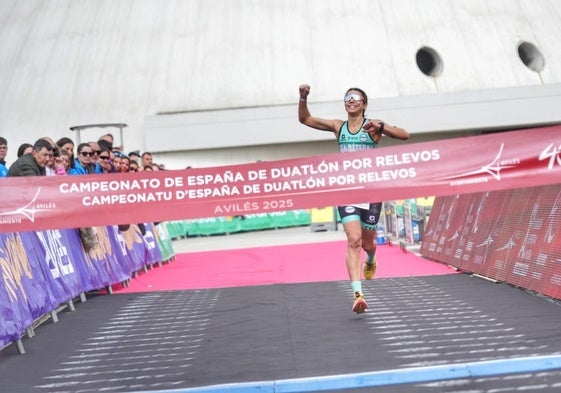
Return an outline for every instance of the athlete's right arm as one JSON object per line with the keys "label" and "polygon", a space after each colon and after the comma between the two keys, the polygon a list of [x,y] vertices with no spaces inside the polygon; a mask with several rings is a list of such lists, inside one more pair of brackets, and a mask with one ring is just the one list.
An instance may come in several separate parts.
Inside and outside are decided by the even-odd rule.
{"label": "athlete's right arm", "polygon": [[340,121],[334,120],[329,120],[317,117],[311,115],[307,105],[307,98],[310,92],[310,86],[305,84],[299,87],[300,96],[298,108],[298,115],[300,123],[312,128],[324,131],[329,131],[337,133],[340,127]]}

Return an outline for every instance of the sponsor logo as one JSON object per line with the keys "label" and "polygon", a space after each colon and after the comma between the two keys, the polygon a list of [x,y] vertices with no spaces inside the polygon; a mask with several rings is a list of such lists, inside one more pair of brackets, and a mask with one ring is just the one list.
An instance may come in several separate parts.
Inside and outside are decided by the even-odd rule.
{"label": "sponsor logo", "polygon": [[21,223],[23,217],[32,222],[35,222],[36,214],[40,212],[50,210],[56,208],[56,204],[51,202],[52,203],[36,203],[42,188],[39,188],[30,202],[23,206],[14,210],[5,212],[0,212],[0,224],[8,224]]}
{"label": "sponsor logo", "polygon": [[520,164],[520,160],[516,158],[513,159],[503,160],[501,158],[504,148],[504,143],[500,145],[499,151],[493,160],[488,164],[476,170],[449,177],[442,178],[442,180],[453,180],[450,185],[459,185],[480,182],[486,182],[489,176],[493,177],[496,181],[501,181],[501,171],[508,169],[513,168]]}
{"label": "sponsor logo", "polygon": [[539,157],[539,161],[548,160],[548,170],[552,170],[556,162],[561,167],[561,145],[557,147],[551,144],[540,153]]}

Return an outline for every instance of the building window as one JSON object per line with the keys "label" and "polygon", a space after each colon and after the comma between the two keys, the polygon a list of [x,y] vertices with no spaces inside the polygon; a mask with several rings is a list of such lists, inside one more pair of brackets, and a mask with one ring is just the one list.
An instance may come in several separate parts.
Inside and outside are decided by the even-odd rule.
{"label": "building window", "polygon": [[531,43],[527,42],[521,42],[518,46],[518,53],[519,57],[526,67],[538,73],[542,72],[544,68],[545,64],[545,60],[543,55],[537,47]]}
{"label": "building window", "polygon": [[429,47],[423,47],[417,51],[416,56],[416,62],[419,69],[426,75],[432,77],[436,77],[440,75],[443,69],[443,62],[441,58],[437,52],[433,49]]}

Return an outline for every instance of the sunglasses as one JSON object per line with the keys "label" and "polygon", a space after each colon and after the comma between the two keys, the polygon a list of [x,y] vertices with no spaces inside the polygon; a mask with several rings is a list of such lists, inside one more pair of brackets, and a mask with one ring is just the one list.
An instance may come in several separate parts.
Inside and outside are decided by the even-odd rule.
{"label": "sunglasses", "polygon": [[110,158],[110,156],[101,156],[100,154],[99,158],[103,160],[109,160]]}
{"label": "sunglasses", "polygon": [[362,99],[362,98],[359,94],[353,93],[349,94],[347,94],[344,98],[344,102],[349,102],[351,99],[355,101],[361,101]]}
{"label": "sunglasses", "polygon": [[96,153],[94,152],[80,152],[81,155],[86,157],[86,156],[90,157],[96,155]]}

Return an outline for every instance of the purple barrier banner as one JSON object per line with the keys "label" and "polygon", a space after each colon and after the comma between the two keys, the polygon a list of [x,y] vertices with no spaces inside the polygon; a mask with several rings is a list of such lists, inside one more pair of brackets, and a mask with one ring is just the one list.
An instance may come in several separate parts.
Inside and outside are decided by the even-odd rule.
{"label": "purple barrier banner", "polygon": [[87,251],[84,250],[80,241],[79,250],[76,249],[77,252],[81,252],[84,256],[86,268],[89,273],[92,289],[97,289],[106,287],[111,285],[112,281],[110,273],[110,265],[109,261],[111,258],[112,248],[105,236],[102,235],[106,233],[104,227],[93,227],[98,234],[100,241],[99,246]]}
{"label": "purple barrier banner", "polygon": [[88,258],[85,251],[82,246],[78,229],[67,229],[69,230],[60,231],[64,238],[64,242],[69,259],[81,280],[81,290],[85,292],[101,288],[109,284],[109,280],[103,269],[97,269],[95,265],[90,258]]}
{"label": "purple barrier banner", "polygon": [[129,259],[131,267],[131,271],[137,271],[141,269],[145,265],[149,263],[145,259],[145,245],[143,237],[139,227],[135,224],[131,224],[128,230],[120,232],[120,235],[122,238],[124,246],[123,249],[126,253]]}
{"label": "purple barrier banner", "polygon": [[151,224],[147,224],[146,236],[143,236],[138,226],[133,224],[128,230],[121,232],[116,225],[104,227],[94,227],[99,244],[86,252],[83,247],[78,229],[74,229],[0,234],[0,315],[2,319],[0,326],[0,347],[22,337],[24,330],[32,324],[35,319],[54,310],[60,304],[68,301],[84,292],[104,288],[130,278],[132,273],[141,269],[146,265],[161,261],[161,253],[154,233],[155,227]]}
{"label": "purple barrier banner", "polygon": [[131,277],[132,267],[128,259],[123,251],[122,236],[120,236],[118,227],[114,225],[104,227],[96,227],[98,231],[98,235],[101,243],[106,264],[106,271],[109,278],[109,284],[114,283],[121,282]]}
{"label": "purple barrier banner", "polygon": [[145,224],[146,228],[146,232],[143,238],[146,246],[146,251],[145,258],[146,264],[150,265],[162,261],[162,254],[160,248],[158,244],[158,233],[155,226],[151,223],[147,223],[149,224]]}
{"label": "purple barrier banner", "polygon": [[24,279],[31,280],[33,276],[31,265],[34,261],[28,257],[25,247],[20,234],[0,234],[0,270],[2,281],[2,285],[0,285],[0,311],[2,319],[0,326],[0,343],[2,346],[20,338],[24,330],[33,323],[33,318],[27,304],[27,294]]}
{"label": "purple barrier banner", "polygon": [[126,278],[130,278],[132,272],[139,270],[142,266],[142,261],[129,251],[127,244],[126,245],[125,233],[129,232],[133,226],[126,230],[120,230],[119,227],[114,225],[107,229],[111,239],[111,243],[115,256],[119,262],[119,265],[121,269],[121,274],[126,275]]}
{"label": "purple barrier banner", "polygon": [[[27,320],[30,324],[32,320],[31,316],[26,317],[16,309],[12,307],[12,303],[5,287],[0,286],[0,316],[1,320],[0,327],[0,348],[22,337],[22,331],[25,329]],[[18,306],[18,303],[14,304]]]}
{"label": "purple barrier banner", "polygon": [[23,304],[29,311],[33,319],[34,319],[52,310],[58,303],[54,291],[49,283],[42,266],[34,261],[41,260],[43,255],[40,247],[36,241],[36,237],[33,232],[28,232],[20,234],[21,243],[25,250],[25,255],[22,260],[15,263],[23,263],[28,274],[21,275],[20,281],[23,299]]}
{"label": "purple barrier banner", "polygon": [[58,289],[56,300],[60,303],[65,302],[79,295],[83,290],[83,281],[79,271],[75,268],[74,264],[80,261],[72,261],[67,250],[72,246],[66,237],[67,231],[56,230],[36,231],[35,236],[32,236],[30,240],[35,242],[35,246],[39,252],[38,259],[47,279],[51,281],[51,286]]}

